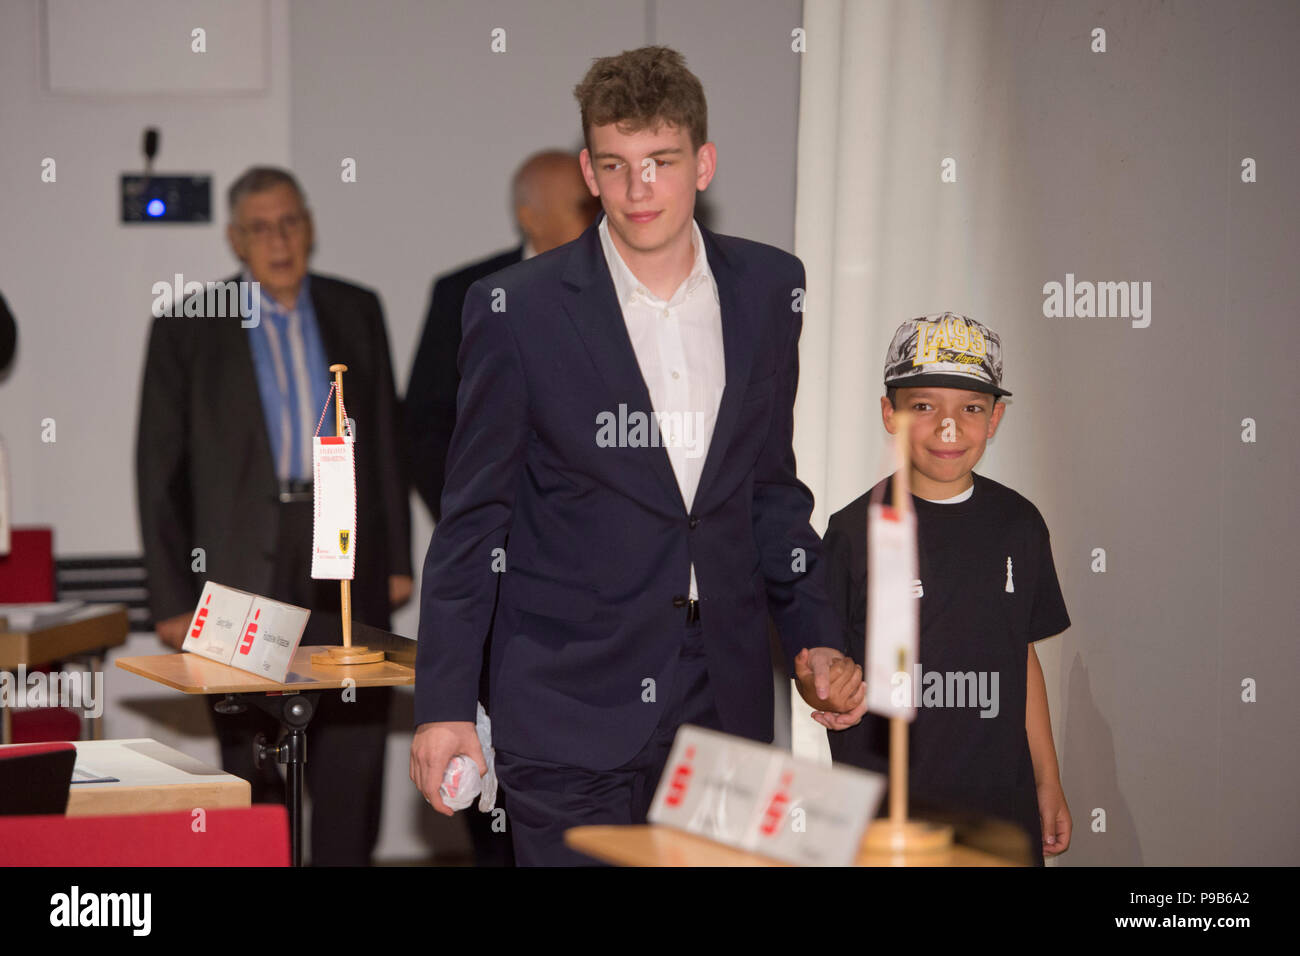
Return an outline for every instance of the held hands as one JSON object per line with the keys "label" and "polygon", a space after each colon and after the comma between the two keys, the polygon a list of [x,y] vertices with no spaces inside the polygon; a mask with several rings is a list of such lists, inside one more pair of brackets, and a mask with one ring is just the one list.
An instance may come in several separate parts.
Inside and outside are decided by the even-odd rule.
{"label": "held hands", "polygon": [[481,775],[486,774],[487,767],[473,721],[426,722],[417,728],[412,742],[410,764],[410,778],[434,809],[443,815],[452,816],[454,811],[444,803],[439,792],[448,764],[457,754],[465,754],[473,759]]}
{"label": "held hands", "polygon": [[1059,779],[1044,782],[1037,787],[1037,797],[1042,829],[1042,851],[1045,856],[1053,856],[1062,853],[1069,847],[1072,829],[1072,821]]}
{"label": "held hands", "polygon": [[831,730],[843,730],[858,724],[866,710],[866,687],[862,680],[862,669],[840,652],[826,647],[804,648],[795,659],[795,676],[800,694],[805,702],[816,709],[812,715],[814,720]]}

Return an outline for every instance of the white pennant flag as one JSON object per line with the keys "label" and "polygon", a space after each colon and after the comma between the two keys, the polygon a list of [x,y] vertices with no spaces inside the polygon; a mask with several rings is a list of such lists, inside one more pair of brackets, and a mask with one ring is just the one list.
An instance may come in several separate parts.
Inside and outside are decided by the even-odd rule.
{"label": "white pennant flag", "polygon": [[353,579],[355,564],[356,491],[353,442],[352,436],[313,438],[314,526],[311,576],[316,579]]}
{"label": "white pennant flag", "polygon": [[905,441],[909,420],[899,414],[899,440],[896,447],[901,460],[894,476],[898,508],[887,506],[873,499],[869,505],[867,535],[868,558],[866,663],[867,707],[872,713],[911,720],[915,717],[915,691],[912,681],[919,645],[919,602],[914,595],[914,584],[918,576],[916,520],[907,479],[909,466]]}

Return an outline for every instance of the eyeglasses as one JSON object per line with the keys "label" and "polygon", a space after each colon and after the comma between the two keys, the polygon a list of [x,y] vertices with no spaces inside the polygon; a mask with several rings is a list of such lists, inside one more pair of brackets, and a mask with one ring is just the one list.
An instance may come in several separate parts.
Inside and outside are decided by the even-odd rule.
{"label": "eyeglasses", "polygon": [[305,216],[301,214],[288,214],[275,223],[263,220],[257,220],[237,228],[255,243],[267,243],[277,234],[287,239],[295,237],[303,231],[308,223]]}

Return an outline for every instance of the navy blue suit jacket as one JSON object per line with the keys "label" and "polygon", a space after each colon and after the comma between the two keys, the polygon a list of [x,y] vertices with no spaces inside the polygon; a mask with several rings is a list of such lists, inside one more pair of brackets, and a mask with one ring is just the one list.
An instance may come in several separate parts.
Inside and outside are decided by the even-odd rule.
{"label": "navy blue suit jacket", "polygon": [[652,405],[631,344],[597,232],[597,221],[575,241],[489,276],[471,287],[464,307],[457,417],[438,522],[422,572],[415,722],[472,720],[484,643],[491,627],[490,675],[494,745],[510,753],[597,771],[625,764],[646,743],[666,705],[686,623],[682,604],[695,563],[710,681],[724,730],[768,743],[773,737],[773,690],[767,620],[774,617],[789,668],[802,646],[847,648],[845,631],[826,598],[820,540],[809,524],[813,495],[796,477],[792,431],[801,313],[793,308],[806,277],[800,260],[771,246],[701,230],[720,298],[726,382],[693,509],[687,514],[665,447],[604,447],[596,441],[601,413],[652,413]]}

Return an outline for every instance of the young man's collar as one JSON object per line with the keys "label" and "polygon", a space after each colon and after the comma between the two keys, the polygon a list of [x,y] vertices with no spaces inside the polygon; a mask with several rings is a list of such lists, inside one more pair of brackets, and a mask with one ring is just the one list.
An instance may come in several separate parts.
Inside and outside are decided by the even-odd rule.
{"label": "young man's collar", "polygon": [[603,215],[597,229],[620,306],[627,307],[638,294],[654,305],[672,305],[688,296],[701,283],[707,280],[711,286],[715,301],[720,301],[716,282],[709,264],[699,224],[692,218],[693,246],[695,257],[692,269],[686,280],[673,296],[673,301],[666,303],[647,289],[633,274],[619,253],[609,233],[608,217]]}

